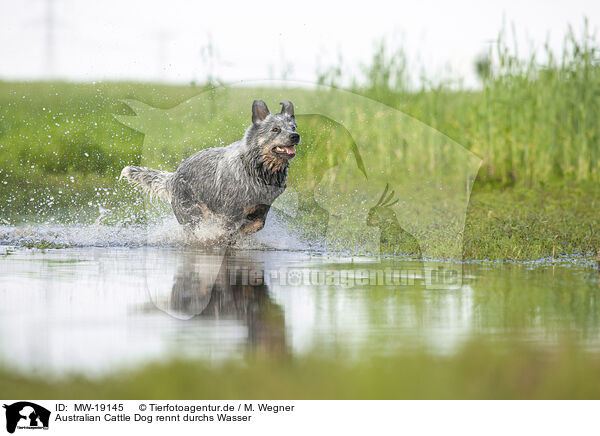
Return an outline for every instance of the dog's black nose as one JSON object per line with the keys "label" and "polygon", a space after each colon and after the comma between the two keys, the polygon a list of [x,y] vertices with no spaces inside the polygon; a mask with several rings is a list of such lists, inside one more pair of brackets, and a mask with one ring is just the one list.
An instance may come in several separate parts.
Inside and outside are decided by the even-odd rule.
{"label": "dog's black nose", "polygon": [[293,143],[298,144],[300,141],[300,135],[297,133],[293,133],[290,135],[290,139]]}

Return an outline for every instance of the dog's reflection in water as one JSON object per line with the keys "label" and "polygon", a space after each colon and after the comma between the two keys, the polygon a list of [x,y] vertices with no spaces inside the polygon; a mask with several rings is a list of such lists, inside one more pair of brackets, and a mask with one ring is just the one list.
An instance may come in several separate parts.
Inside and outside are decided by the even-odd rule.
{"label": "dog's reflection in water", "polygon": [[184,253],[175,275],[169,302],[169,312],[180,318],[198,317],[204,319],[240,320],[247,326],[249,349],[258,353],[275,354],[283,356],[287,354],[284,313],[281,307],[271,300],[265,279],[264,266],[261,262],[252,260],[251,254],[233,253],[225,249],[219,253],[213,254],[190,251]]}

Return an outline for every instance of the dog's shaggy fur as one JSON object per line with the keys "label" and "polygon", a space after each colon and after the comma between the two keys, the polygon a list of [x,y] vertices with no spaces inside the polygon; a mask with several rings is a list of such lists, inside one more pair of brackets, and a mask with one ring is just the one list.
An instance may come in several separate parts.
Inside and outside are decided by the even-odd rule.
{"label": "dog's shaggy fur", "polygon": [[145,190],[149,194],[170,202],[177,220],[188,229],[193,229],[211,216],[222,218],[231,234],[250,234],[262,229],[271,205],[285,189],[289,162],[296,154],[295,146],[301,141],[296,129],[293,103],[286,101],[281,103],[282,109],[279,114],[271,114],[266,104],[261,100],[255,100],[252,107],[252,123],[241,140],[228,146],[202,150],[183,161],[174,173],[144,167],[128,166],[122,170],[121,177]]}

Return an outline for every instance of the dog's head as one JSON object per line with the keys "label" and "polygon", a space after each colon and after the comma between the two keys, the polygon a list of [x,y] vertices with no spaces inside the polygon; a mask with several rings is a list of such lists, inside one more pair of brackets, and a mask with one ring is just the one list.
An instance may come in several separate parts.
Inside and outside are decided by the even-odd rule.
{"label": "dog's head", "polygon": [[300,136],[296,131],[296,124],[293,104],[289,101],[281,102],[282,108],[281,112],[277,114],[271,114],[265,102],[261,100],[254,100],[252,108],[252,124],[247,133],[247,141],[250,147],[260,155],[264,164],[273,171],[278,171],[286,167],[289,161],[295,156],[296,152],[295,146],[300,143]]}

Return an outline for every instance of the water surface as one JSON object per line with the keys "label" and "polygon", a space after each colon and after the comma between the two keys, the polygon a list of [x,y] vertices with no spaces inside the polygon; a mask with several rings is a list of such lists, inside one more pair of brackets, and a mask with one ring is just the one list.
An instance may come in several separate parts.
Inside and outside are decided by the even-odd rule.
{"label": "water surface", "polygon": [[[7,366],[58,373],[74,371],[90,374],[101,373],[179,357],[194,357],[217,364],[227,359],[242,359],[258,354],[282,358],[317,351],[323,356],[333,359],[342,352],[351,359],[363,359],[392,352],[422,350],[442,354],[452,353],[471,338],[528,341],[548,348],[558,347],[565,336],[584,349],[597,349],[600,344],[600,314],[597,270],[567,261],[558,266],[545,262],[524,264],[458,263],[463,273],[462,286],[450,290],[428,289],[421,278],[422,263],[398,258],[381,259],[341,257],[305,251],[200,249],[177,247],[87,247],[45,250],[3,247],[0,256],[0,358]],[[395,284],[368,281],[383,270],[395,276]]]}

